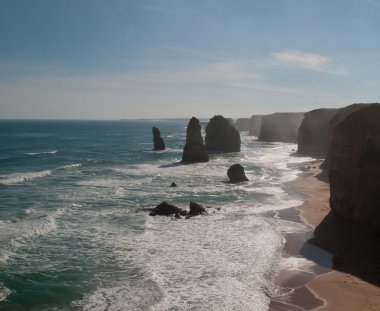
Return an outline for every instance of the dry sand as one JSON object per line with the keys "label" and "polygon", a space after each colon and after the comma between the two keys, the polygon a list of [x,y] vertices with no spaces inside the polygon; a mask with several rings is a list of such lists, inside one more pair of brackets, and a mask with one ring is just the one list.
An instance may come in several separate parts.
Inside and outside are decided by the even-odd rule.
{"label": "dry sand", "polygon": [[[380,311],[380,244],[379,238],[359,232],[353,226],[341,222],[330,212],[329,201],[329,186],[319,167],[320,162],[310,162],[303,167],[304,172],[295,183],[295,190],[304,196],[304,204],[296,208],[303,222],[315,229],[315,236],[306,234],[304,240],[295,244],[303,244],[296,247],[292,246],[294,238],[286,236],[288,250],[315,262],[317,277],[300,273],[295,274],[289,271],[281,271],[277,281],[284,287],[295,288],[295,291],[271,302],[270,311],[305,310],[332,311]],[[326,249],[331,257],[326,265]]]}

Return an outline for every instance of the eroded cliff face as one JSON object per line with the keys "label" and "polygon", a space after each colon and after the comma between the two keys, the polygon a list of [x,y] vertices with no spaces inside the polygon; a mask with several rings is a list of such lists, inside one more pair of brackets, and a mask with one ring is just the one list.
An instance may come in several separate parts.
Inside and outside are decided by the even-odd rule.
{"label": "eroded cliff face", "polygon": [[204,144],[203,139],[201,133],[201,127],[198,119],[193,116],[189,123],[187,129],[186,143],[184,149],[182,157],[182,162],[208,162],[209,158],[208,153]]}
{"label": "eroded cliff face", "polygon": [[206,147],[208,151],[219,152],[236,152],[240,151],[241,141],[239,132],[235,129],[233,125],[227,119],[222,116],[218,115],[211,118],[209,123],[206,128],[206,135],[205,139]]}
{"label": "eroded cliff face", "polygon": [[250,123],[250,118],[240,118],[235,121],[234,126],[239,132],[248,131],[249,131]]}
{"label": "eroded cliff face", "polygon": [[358,225],[369,231],[380,233],[380,104],[374,104],[350,114],[340,123],[333,129],[331,139],[330,162],[330,174],[329,172],[331,193],[330,202],[331,208],[337,215]]}
{"label": "eroded cliff face", "polygon": [[296,143],[298,135],[298,130],[304,117],[304,113],[275,113],[270,115],[264,115],[262,118],[262,122],[260,131],[259,140],[269,142],[289,142]]}
{"label": "eroded cliff face", "polygon": [[352,113],[361,109],[369,106],[371,104],[353,104],[340,109],[331,119],[329,123],[328,138],[328,148],[325,160],[321,167],[323,169],[328,171],[330,168],[330,154],[332,139],[332,133],[334,128],[340,123],[349,115]]}
{"label": "eroded cliff face", "polygon": [[249,131],[249,136],[254,136],[259,137],[260,133],[261,126],[262,122],[262,117],[264,116],[258,115],[254,115],[250,118]]}
{"label": "eroded cliff face", "polygon": [[325,158],[327,152],[328,144],[329,122],[332,118],[340,109],[317,109],[305,113],[305,116],[299,128],[298,135],[298,148],[297,153],[314,157],[321,158]]}

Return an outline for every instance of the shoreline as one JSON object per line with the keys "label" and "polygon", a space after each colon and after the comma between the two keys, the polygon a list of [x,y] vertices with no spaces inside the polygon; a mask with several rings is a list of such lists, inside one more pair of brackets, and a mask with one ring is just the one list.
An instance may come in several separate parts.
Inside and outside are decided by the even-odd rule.
{"label": "shoreline", "polygon": [[[283,259],[292,258],[312,263],[312,267],[303,271],[297,270],[287,267],[282,268],[274,281],[284,293],[271,298],[269,311],[307,311],[311,310],[326,311],[376,311],[380,305],[380,286],[376,284],[376,279],[380,279],[380,267],[375,264],[365,267],[375,275],[375,279],[371,283],[364,281],[348,271],[340,271],[336,254],[340,252],[342,248],[347,249],[347,245],[342,244],[337,240],[330,241],[330,235],[335,234],[341,230],[350,231],[351,235],[355,235],[354,240],[368,239],[368,235],[360,233],[350,225],[342,223],[335,219],[331,225],[325,226],[326,221],[333,217],[330,212],[329,199],[329,184],[319,168],[321,161],[315,160],[298,164],[298,168],[302,171],[294,182],[290,183],[288,192],[302,197],[303,204],[280,212],[279,217],[280,219],[305,225],[305,230],[300,232],[284,232],[285,244],[282,252]],[[376,247],[377,237],[370,237],[366,247],[366,251]],[[354,248],[345,255],[353,255],[358,250]],[[363,268],[355,261],[354,266],[359,270]]]}

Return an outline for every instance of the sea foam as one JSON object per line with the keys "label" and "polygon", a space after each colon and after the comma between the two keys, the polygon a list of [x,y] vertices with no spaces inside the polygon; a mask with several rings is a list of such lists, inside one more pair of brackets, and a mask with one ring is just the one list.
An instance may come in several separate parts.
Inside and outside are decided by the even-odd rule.
{"label": "sea foam", "polygon": [[28,181],[33,179],[40,178],[50,175],[52,173],[51,170],[43,170],[45,171],[30,172],[16,173],[5,175],[0,175],[0,184],[7,185],[11,185],[20,183]]}

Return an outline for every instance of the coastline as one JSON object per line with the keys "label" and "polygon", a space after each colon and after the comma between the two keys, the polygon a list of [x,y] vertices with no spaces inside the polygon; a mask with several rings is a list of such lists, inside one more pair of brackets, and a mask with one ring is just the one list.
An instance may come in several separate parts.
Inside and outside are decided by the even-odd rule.
{"label": "coastline", "polygon": [[[352,226],[336,220],[330,212],[329,200],[330,192],[329,185],[319,168],[321,161],[317,160],[300,164],[302,172],[290,186],[289,192],[302,196],[304,204],[284,211],[279,214],[279,219],[306,224],[305,232],[291,233],[284,233],[285,241],[283,252],[283,258],[294,257],[312,262],[314,266],[308,271],[297,271],[284,267],[277,276],[275,281],[284,292],[271,298],[269,311],[307,310],[330,311],[377,311],[380,304],[380,287],[376,282],[380,279],[380,268],[374,259],[373,264],[367,262],[363,268],[363,260],[350,262],[352,271],[342,271],[342,259],[339,255],[345,251],[345,256],[354,255],[358,251],[369,253],[375,246],[378,239],[356,231]],[[360,245],[359,250],[355,247],[348,249],[347,245],[336,239],[329,240],[331,235],[341,235],[340,230],[345,233],[348,231],[352,234],[347,239],[353,239],[355,245],[361,243],[363,239],[369,239],[365,246]],[[367,281],[363,280],[362,275],[356,276],[354,271],[365,269],[368,275],[373,274],[372,278]],[[376,254],[377,259],[380,255]]]}

